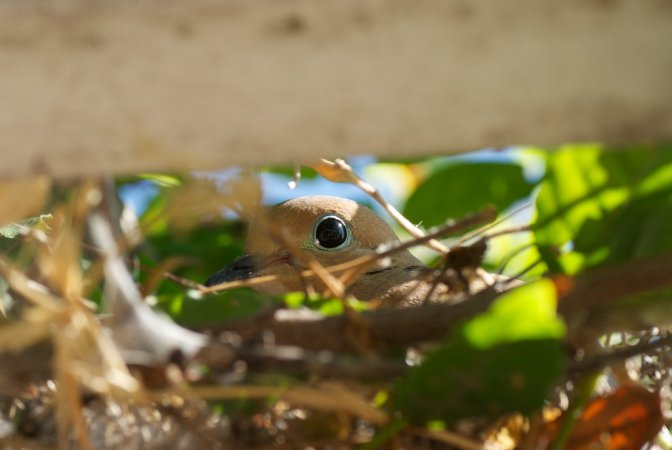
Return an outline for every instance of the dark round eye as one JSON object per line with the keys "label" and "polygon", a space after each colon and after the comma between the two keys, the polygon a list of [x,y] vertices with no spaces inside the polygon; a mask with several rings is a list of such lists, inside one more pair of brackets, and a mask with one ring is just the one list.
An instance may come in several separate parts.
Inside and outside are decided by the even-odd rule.
{"label": "dark round eye", "polygon": [[336,249],[344,245],[349,239],[349,230],[345,223],[341,218],[334,216],[325,216],[318,220],[314,229],[314,236],[316,245],[320,248],[329,250]]}

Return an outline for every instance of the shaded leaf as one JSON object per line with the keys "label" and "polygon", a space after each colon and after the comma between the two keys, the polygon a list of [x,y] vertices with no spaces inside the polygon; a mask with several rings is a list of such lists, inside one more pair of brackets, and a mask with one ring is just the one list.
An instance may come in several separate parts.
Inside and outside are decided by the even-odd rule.
{"label": "shaded leaf", "polygon": [[447,166],[434,173],[418,187],[408,200],[403,212],[409,220],[427,227],[438,225],[451,218],[459,218],[492,204],[500,211],[504,210],[514,202],[529,195],[534,186],[525,180],[521,166],[515,164],[458,162]]}
{"label": "shaded leaf", "polygon": [[506,413],[517,411],[527,414],[540,408],[551,387],[561,373],[563,360],[560,341],[554,340],[529,340],[502,344],[485,350],[475,347],[463,336],[456,336],[449,343],[427,356],[421,365],[413,369],[395,384],[395,398],[397,406],[407,420],[413,423],[422,423],[432,420],[443,420],[450,423],[467,418],[495,418]]}
{"label": "shaded leaf", "polygon": [[232,290],[198,299],[193,299],[186,297],[182,294],[175,294],[160,296],[158,306],[182,325],[193,327],[206,327],[210,325],[220,325],[225,322],[249,317],[261,310],[265,306],[277,304],[273,299],[251,290],[243,288]]}
{"label": "shaded leaf", "polygon": [[397,406],[407,420],[414,423],[421,423],[433,420],[452,422],[463,418],[480,417],[494,418],[505,413],[516,411],[529,414],[541,407],[545,398],[562,371],[564,359],[560,337],[564,335],[564,326],[555,313],[556,294],[553,285],[548,279],[506,293],[496,301],[488,312],[468,322],[442,345],[428,354],[420,365],[412,369],[395,384],[394,397]]}

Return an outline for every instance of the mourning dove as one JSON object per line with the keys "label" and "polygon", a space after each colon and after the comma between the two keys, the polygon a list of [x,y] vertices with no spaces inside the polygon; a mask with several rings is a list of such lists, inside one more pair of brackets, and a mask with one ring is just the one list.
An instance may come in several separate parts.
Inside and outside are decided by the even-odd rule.
{"label": "mourning dove", "polygon": [[[265,220],[253,220],[250,224],[245,246],[246,254],[205,281],[207,286],[213,286],[224,282],[267,275],[278,275],[278,281],[254,286],[258,291],[273,295],[302,290],[301,281],[297,274],[307,268],[287,250],[288,245],[312,257],[324,267],[328,267],[347,262],[363,256],[375,255],[381,248],[400,243],[399,239],[387,223],[370,209],[351,200],[329,196],[309,196],[291,199],[270,208],[264,216]],[[428,271],[427,267],[407,250],[402,250],[387,258],[377,260],[349,286],[346,291],[361,300],[380,300],[384,306],[412,305],[422,302],[430,291],[437,295],[439,291],[431,289],[431,284],[421,280]],[[267,227],[273,227],[285,236],[285,242],[273,238]]]}

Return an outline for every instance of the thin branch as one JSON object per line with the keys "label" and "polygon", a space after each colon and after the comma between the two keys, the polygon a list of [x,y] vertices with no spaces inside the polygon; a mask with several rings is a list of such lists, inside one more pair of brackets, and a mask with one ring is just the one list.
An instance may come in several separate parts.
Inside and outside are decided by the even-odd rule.
{"label": "thin branch", "polygon": [[616,301],[636,294],[664,289],[672,287],[672,254],[665,254],[653,258],[630,261],[619,265],[609,266],[595,270],[579,277],[567,279],[570,285],[569,291],[561,300],[558,307],[561,313],[570,315],[583,309],[596,308],[605,308],[613,305]]}
{"label": "thin branch", "polygon": [[495,231],[491,233],[484,236],[483,239],[488,240],[493,239],[497,237],[505,235],[525,232],[529,232],[531,230],[531,226],[528,224],[523,225],[515,226]]}
{"label": "thin branch", "polygon": [[[333,161],[322,159],[320,163],[314,166],[315,170],[330,181],[351,183],[356,186],[371,197],[385,209],[395,221],[410,234],[417,238],[422,238],[425,234],[422,230],[411,222],[393,206],[385,200],[377,189],[357,175],[351,167],[343,159],[337,159]],[[433,238],[423,242],[427,246],[440,253],[445,254],[449,252],[448,247]]]}
{"label": "thin branch", "polygon": [[[495,288],[487,288],[463,302],[456,304],[430,304],[418,307],[369,311],[361,313],[362,320],[367,324],[371,348],[376,349],[396,348],[438,339],[447,335],[451,329],[463,321],[486,310],[499,293]],[[264,330],[273,334],[276,345],[294,346],[310,350],[330,350],[336,352],[349,352],[353,350],[351,344],[343,332],[347,324],[346,316],[319,317],[307,319],[300,316],[292,316],[292,310],[284,310],[281,318],[277,318]],[[240,329],[250,329],[244,320],[234,323],[222,324],[212,327],[202,327],[215,333],[236,332]]]}
{"label": "thin branch", "polygon": [[526,202],[526,203],[507,213],[498,219],[491,222],[476,229],[471,232],[466,234],[458,239],[455,245],[459,245],[472,239],[483,235],[487,231],[492,229],[514,216],[520,212],[532,206],[532,202]]}
{"label": "thin branch", "polygon": [[631,357],[646,353],[663,347],[672,345],[672,334],[657,339],[607,352],[593,357],[571,363],[566,371],[570,374],[582,374],[594,372],[610,365],[616,362],[622,361]]}
{"label": "thin branch", "polygon": [[517,256],[526,250],[532,248],[535,244],[531,243],[527,243],[516,249],[510,252],[505,256],[497,270],[496,274],[502,274],[510,262]]}
{"label": "thin branch", "polygon": [[[400,252],[416,246],[424,244],[433,239],[441,238],[468,228],[476,224],[491,220],[495,216],[495,212],[493,208],[487,208],[482,211],[455,222],[452,222],[440,227],[421,237],[396,244],[389,248],[380,251],[373,255],[362,257],[337,265],[326,267],[324,269],[330,273],[337,273],[352,269],[365,269],[379,259],[388,257]],[[274,275],[272,276],[257,277],[247,280],[239,280],[223,283],[210,287],[203,287],[198,290],[203,294],[212,293],[239,287],[247,287],[276,281],[283,278]],[[303,270],[302,275],[307,277],[311,277],[315,275],[314,271],[310,270]]]}
{"label": "thin branch", "polygon": [[370,380],[389,380],[406,372],[408,366],[401,360],[344,356],[328,351],[310,351],[294,346],[275,345],[271,346],[257,345],[244,345],[236,349],[225,343],[214,342],[207,346],[195,357],[195,361],[207,365],[211,372],[230,372],[233,360],[246,362],[247,370],[264,372],[273,371],[287,373],[316,375],[329,378],[346,378]]}

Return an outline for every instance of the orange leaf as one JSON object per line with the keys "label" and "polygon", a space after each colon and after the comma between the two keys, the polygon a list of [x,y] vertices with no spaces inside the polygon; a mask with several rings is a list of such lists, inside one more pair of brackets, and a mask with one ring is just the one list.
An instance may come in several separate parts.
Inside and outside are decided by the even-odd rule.
{"label": "orange leaf", "polygon": [[[578,450],[599,448],[605,450],[638,450],[647,442],[654,438],[664,424],[663,416],[661,411],[659,394],[650,392],[639,386],[623,386],[607,396],[599,397],[592,400],[586,405],[567,442],[565,448]],[[552,443],[556,438],[561,425],[566,418],[565,414],[543,426],[540,441]]]}

